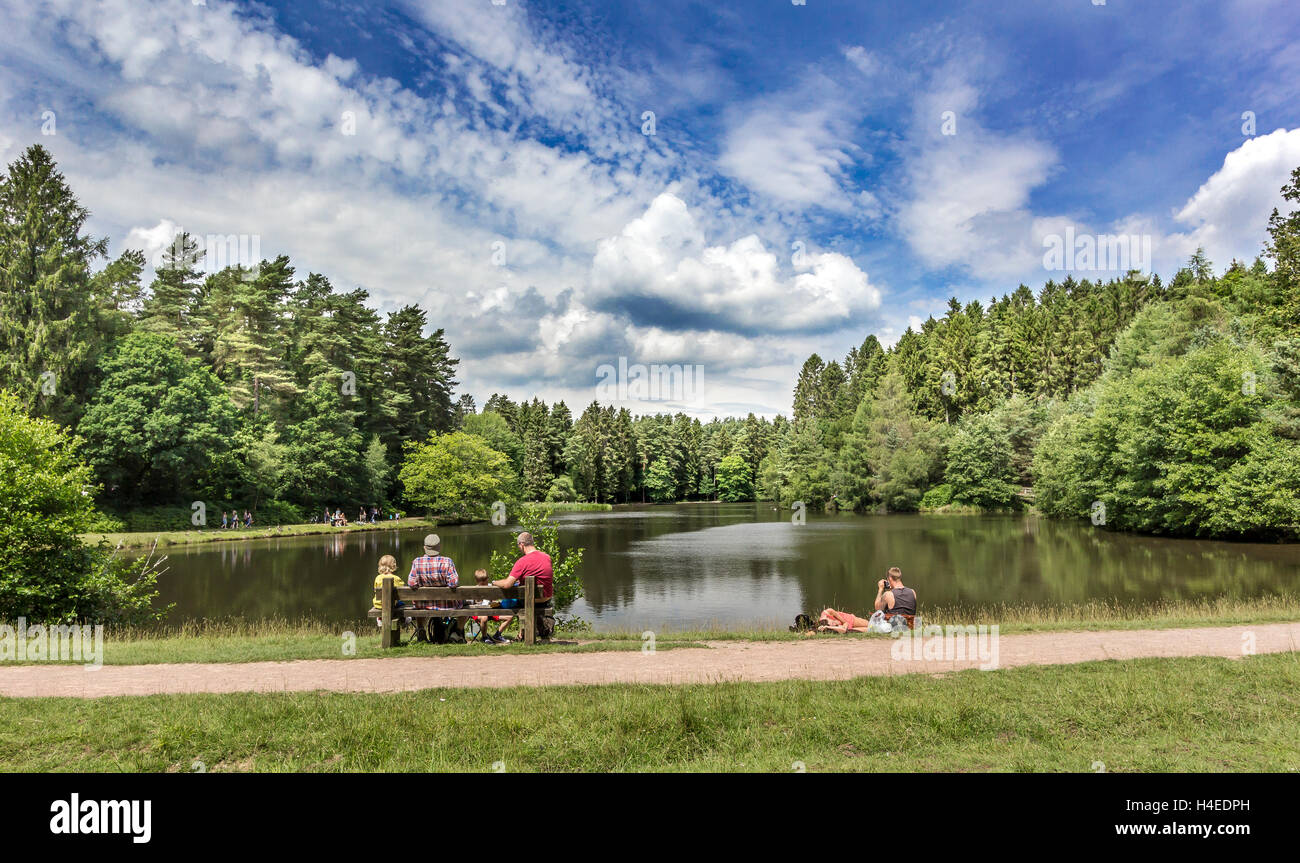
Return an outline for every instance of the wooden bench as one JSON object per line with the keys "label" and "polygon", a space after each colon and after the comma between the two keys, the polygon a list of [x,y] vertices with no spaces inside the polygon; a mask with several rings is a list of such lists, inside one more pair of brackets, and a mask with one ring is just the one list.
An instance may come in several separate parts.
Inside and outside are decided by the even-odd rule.
{"label": "wooden bench", "polygon": [[[396,599],[405,602],[400,614],[421,621],[431,619],[480,617],[494,615],[520,617],[525,645],[535,644],[539,612],[549,622],[548,631],[554,632],[553,615],[553,604],[542,605],[546,600],[534,577],[528,576],[523,585],[505,589],[491,586],[441,587],[427,587],[415,588],[395,586],[392,579],[384,579],[381,588],[376,589],[375,596],[381,603],[380,608],[369,610],[369,616],[380,620],[382,649],[400,645],[400,630],[393,625],[392,610]],[[463,608],[435,609],[415,608],[415,602],[440,602],[457,601],[469,603],[485,600],[517,599],[522,601],[520,608],[467,607]]]}

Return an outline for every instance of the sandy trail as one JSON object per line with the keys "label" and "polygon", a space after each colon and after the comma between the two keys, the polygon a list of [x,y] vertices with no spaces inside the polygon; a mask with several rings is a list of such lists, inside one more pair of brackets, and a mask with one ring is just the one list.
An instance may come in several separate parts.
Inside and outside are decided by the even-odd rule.
{"label": "sandy trail", "polygon": [[[499,687],[620,683],[669,684],[798,679],[821,680],[912,673],[939,673],[991,665],[991,655],[979,656],[974,638],[967,641],[967,658],[958,658],[955,639],[945,639],[949,651],[938,654],[939,642],[913,641],[914,658],[891,657],[895,642],[889,639],[847,637],[841,640],[818,639],[799,642],[707,642],[708,649],[681,648],[654,652],[627,651],[519,655],[320,660],[223,664],[170,664],[99,667],[26,665],[0,668],[0,695],[20,697],[65,696],[89,698],[124,695],[299,691],[396,692],[442,687]],[[996,668],[1138,658],[1191,656],[1242,657],[1252,645],[1255,653],[1300,651],[1300,623],[1189,629],[1037,633],[1000,636],[997,642]]]}

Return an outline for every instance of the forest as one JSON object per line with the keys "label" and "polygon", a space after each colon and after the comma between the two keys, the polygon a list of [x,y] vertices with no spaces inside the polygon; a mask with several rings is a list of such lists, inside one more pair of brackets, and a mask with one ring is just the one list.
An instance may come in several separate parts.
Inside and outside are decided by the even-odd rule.
{"label": "forest", "polygon": [[[476,518],[492,500],[654,502],[764,499],[825,509],[885,512],[1037,508],[1049,516],[1084,518],[1107,528],[1186,536],[1295,538],[1300,521],[1300,224],[1300,212],[1272,214],[1262,255],[1249,264],[1233,260],[1219,273],[1199,250],[1169,281],[1135,272],[1103,281],[1068,278],[963,305],[958,300],[886,349],[872,334],[840,360],[809,356],[798,373],[789,416],[701,420],[683,414],[640,414],[594,401],[581,409],[495,393],[480,406],[456,389],[457,360],[443,330],[414,304],[381,316],[364,290],[340,291],[318,272],[300,273],[286,256],[207,273],[196,239],[178,234],[144,285],[145,255],[132,249],[108,261],[107,241],[86,234],[88,215],[46,150],[33,145],[0,177],[0,383],[25,413],[74,433],[103,526],[138,526],[141,512],[189,513],[189,501],[254,510],[260,523],[296,522],[326,506],[382,505]],[[1283,191],[1286,201],[1300,203],[1299,168]]]}

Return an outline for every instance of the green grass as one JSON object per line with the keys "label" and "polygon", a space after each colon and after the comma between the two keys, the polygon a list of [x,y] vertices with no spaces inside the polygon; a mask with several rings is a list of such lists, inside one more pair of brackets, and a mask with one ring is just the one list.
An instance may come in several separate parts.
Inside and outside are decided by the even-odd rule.
{"label": "green grass", "polygon": [[[189,662],[237,662],[437,655],[474,655],[491,651],[580,652],[641,649],[643,630],[561,631],[555,640],[585,644],[515,645],[501,647],[409,644],[387,652],[380,648],[377,628],[370,619],[341,624],[275,619],[258,621],[207,621],[170,626],[108,630],[105,637],[105,665]],[[1256,624],[1300,621],[1300,597],[1281,595],[1243,602],[1229,599],[1168,602],[1138,607],[1093,603],[1058,609],[1030,606],[1008,606],[994,609],[922,608],[923,623],[943,625],[999,624],[1001,634],[1061,631],[1158,629]],[[654,629],[658,647],[699,646],[706,641],[793,641],[803,638],[781,627],[720,623],[713,626],[687,629]],[[343,632],[356,633],[356,653],[343,655]],[[819,634],[817,638],[882,638],[886,636]]]}
{"label": "green grass", "polygon": [[[952,625],[998,624],[1002,634],[1033,632],[1158,629],[1274,623],[1300,621],[1300,597],[1289,593],[1246,600],[1228,598],[1164,601],[1144,605],[1092,602],[1063,607],[1006,604],[998,606],[920,606],[923,624]],[[704,628],[656,629],[657,638],[682,638],[696,640],[749,640],[758,641],[793,640],[803,637],[771,624],[725,624],[720,622]],[[587,634],[584,638],[620,640],[640,637],[642,630],[605,630]],[[854,610],[865,616],[870,609]],[[808,609],[809,613],[815,614],[821,609]],[[832,634],[819,637],[840,638]]]}
{"label": "green grass", "polygon": [[[470,656],[500,653],[558,653],[640,649],[640,638],[582,643],[587,637],[559,632],[552,642],[528,646],[521,643],[493,646],[480,644],[438,645],[414,642],[410,630],[403,630],[403,645],[386,650],[380,648],[380,633],[372,620],[336,625],[310,621],[294,622],[271,620],[252,622],[206,622],[154,630],[121,630],[105,634],[103,665],[128,665],[170,663],[239,663],[243,662],[426,656]],[[697,640],[675,638],[655,645],[659,650],[680,647],[704,648]],[[518,638],[520,629],[516,623],[507,634]],[[352,648],[352,653],[344,653],[345,644]],[[12,662],[7,664],[34,664],[29,662]],[[344,638],[350,631],[356,638]],[[55,664],[83,664],[70,661]]]}
{"label": "green grass", "polygon": [[606,512],[613,511],[614,505],[607,503],[581,502],[549,502],[541,503],[524,504],[548,509],[553,513],[578,512]]}
{"label": "green grass", "polygon": [[373,524],[350,524],[344,527],[332,527],[326,524],[299,524],[222,530],[219,526],[202,530],[180,531],[158,531],[127,533],[90,533],[81,535],[82,542],[93,545],[105,540],[113,547],[138,548],[152,546],[156,540],[159,547],[202,543],[299,536],[345,532],[359,532],[436,526],[437,521],[418,517],[409,517],[397,520],[383,521]]}
{"label": "green grass", "polygon": [[1107,771],[1295,771],[1300,769],[1300,658],[1295,654],[1272,654],[1233,660],[1201,658],[1095,662],[1078,665],[830,682],[728,683],[683,686],[619,685],[503,689],[444,689],[395,694],[295,693],[122,697],[98,699],[0,699],[0,769],[11,771],[189,771],[202,768],[211,771],[492,771],[496,765],[508,772],[573,771],[880,771],[1092,771],[1100,761]]}

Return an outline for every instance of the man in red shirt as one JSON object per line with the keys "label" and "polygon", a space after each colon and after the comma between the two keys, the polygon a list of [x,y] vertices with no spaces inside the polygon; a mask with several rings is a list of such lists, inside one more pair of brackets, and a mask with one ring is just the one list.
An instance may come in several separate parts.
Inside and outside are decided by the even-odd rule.
{"label": "man in red shirt", "polygon": [[[550,556],[536,548],[532,535],[527,531],[519,533],[517,544],[523,554],[514,564],[510,573],[506,578],[492,582],[494,586],[501,588],[509,588],[521,583],[529,576],[533,576],[536,582],[542,589],[543,605],[548,604],[553,594],[553,570]],[[522,608],[522,600],[502,600],[502,607]]]}

